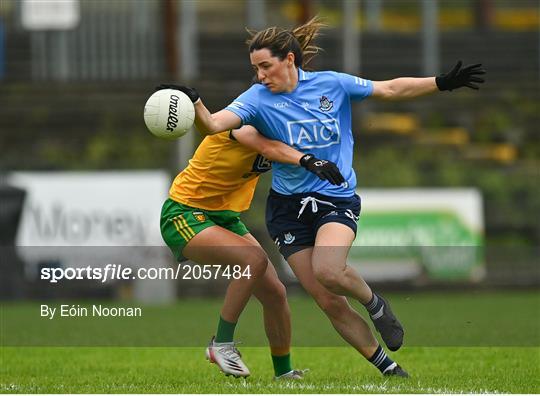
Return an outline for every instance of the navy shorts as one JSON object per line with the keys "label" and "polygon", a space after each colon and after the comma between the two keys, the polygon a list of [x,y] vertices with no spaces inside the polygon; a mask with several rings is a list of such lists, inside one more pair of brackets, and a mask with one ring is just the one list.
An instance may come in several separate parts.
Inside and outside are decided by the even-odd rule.
{"label": "navy shorts", "polygon": [[267,200],[266,211],[266,226],[271,237],[285,259],[291,255],[306,248],[314,246],[316,235],[319,228],[326,223],[335,222],[343,224],[351,228],[356,235],[358,220],[361,208],[360,196],[356,195],[349,197],[331,197],[316,193],[306,193],[287,195],[280,194],[271,189]]}

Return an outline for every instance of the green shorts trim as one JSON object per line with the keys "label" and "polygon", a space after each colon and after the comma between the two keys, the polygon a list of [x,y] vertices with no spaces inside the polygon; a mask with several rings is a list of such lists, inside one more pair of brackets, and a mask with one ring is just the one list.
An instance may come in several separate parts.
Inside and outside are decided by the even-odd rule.
{"label": "green shorts trim", "polygon": [[160,226],[162,237],[178,261],[184,261],[187,259],[181,255],[184,248],[192,238],[206,228],[217,225],[241,236],[250,232],[245,225],[240,219],[240,213],[228,210],[216,211],[211,211],[188,206],[175,201],[169,198],[163,204],[161,213]]}

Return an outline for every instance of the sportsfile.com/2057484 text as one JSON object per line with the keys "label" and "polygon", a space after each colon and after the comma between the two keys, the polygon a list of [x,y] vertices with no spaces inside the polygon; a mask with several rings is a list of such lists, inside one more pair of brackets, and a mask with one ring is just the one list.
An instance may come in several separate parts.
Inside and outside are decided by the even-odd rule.
{"label": "sportsfile.com/2057484 text", "polygon": [[184,280],[208,280],[222,278],[230,280],[243,278],[250,279],[251,277],[250,266],[243,268],[238,265],[233,266],[186,264],[180,263],[175,267],[165,268],[143,267],[134,269],[130,267],[119,264],[106,264],[105,266],[95,267],[88,266],[79,268],[42,267],[40,271],[40,279],[52,283],[57,283],[63,280],[96,280],[103,283],[109,280],[157,280],[177,279]]}

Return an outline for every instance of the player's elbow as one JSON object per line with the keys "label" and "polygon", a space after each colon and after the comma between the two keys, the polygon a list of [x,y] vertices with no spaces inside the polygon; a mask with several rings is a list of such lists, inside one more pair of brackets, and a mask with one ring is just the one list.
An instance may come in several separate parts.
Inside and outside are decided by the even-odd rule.
{"label": "player's elbow", "polygon": [[398,90],[395,83],[390,82],[382,91],[382,95],[381,98],[385,100],[395,100],[399,99]]}
{"label": "player's elbow", "polygon": [[396,100],[400,98],[399,93],[398,84],[396,80],[390,80],[382,82],[377,83],[374,88],[373,96],[380,99],[387,100]]}
{"label": "player's elbow", "polygon": [[196,117],[195,121],[195,125],[197,129],[201,134],[206,135],[213,135],[224,131],[226,129],[221,129],[220,121],[212,115],[205,119]]}
{"label": "player's elbow", "polygon": [[276,146],[272,143],[267,143],[260,146],[259,146],[257,151],[265,158],[271,161],[275,161],[279,155],[279,151]]}
{"label": "player's elbow", "polygon": [[210,135],[216,134],[225,131],[226,127],[222,126],[223,123],[213,115],[212,115],[208,124],[207,129],[207,134]]}

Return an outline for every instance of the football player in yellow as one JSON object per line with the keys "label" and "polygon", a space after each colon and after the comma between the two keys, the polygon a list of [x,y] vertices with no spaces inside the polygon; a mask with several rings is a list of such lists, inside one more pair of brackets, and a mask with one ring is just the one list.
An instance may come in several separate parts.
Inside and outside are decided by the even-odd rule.
{"label": "football player in yellow", "polygon": [[175,179],[170,189],[169,197],[163,205],[161,217],[161,230],[163,238],[179,261],[188,259],[203,265],[217,265],[239,269],[228,286],[221,311],[216,334],[212,339],[206,351],[207,359],[216,364],[227,375],[246,377],[251,374],[242,360],[233,340],[235,327],[241,313],[252,294],[262,303],[265,330],[269,341],[276,379],[297,379],[302,377],[302,371],[292,369],[289,350],[291,340],[290,313],[286,297],[286,292],[265,252],[240,219],[240,213],[248,209],[260,174],[271,169],[271,161],[300,165],[323,179],[335,184],[343,183],[343,177],[334,163],[317,159],[313,155],[302,153],[283,143],[263,137],[252,126],[244,126],[237,135],[232,131],[206,137],[199,146],[189,164]]}

